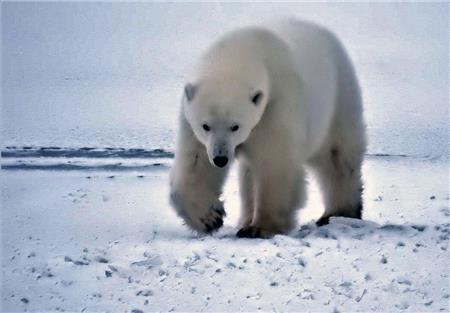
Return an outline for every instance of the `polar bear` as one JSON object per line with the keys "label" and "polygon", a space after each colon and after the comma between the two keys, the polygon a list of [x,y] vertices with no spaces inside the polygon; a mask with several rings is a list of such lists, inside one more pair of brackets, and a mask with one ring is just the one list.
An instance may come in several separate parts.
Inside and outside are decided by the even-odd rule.
{"label": "polar bear", "polygon": [[185,86],[181,107],[180,124],[174,162],[171,172],[171,204],[190,228],[201,233],[210,233],[222,227],[225,211],[220,198],[224,181],[233,159],[238,160],[240,192],[242,203],[238,237],[265,238],[289,232],[296,224],[296,210],[305,204],[305,168],[309,167],[316,176],[323,194],[325,212],[316,224],[321,225],[328,223],[330,217],[337,216],[362,218],[362,188],[361,168],[366,142],[360,91],[352,64],[341,43],[330,31],[311,23],[297,20],[283,20],[272,25],[242,28],[226,35],[212,46],[202,57]]}

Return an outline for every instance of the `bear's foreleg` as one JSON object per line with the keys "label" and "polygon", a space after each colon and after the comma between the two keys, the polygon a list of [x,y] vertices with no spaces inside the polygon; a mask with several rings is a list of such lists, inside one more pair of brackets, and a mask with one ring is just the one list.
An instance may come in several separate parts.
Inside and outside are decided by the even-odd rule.
{"label": "bear's foreleg", "polygon": [[205,147],[198,141],[184,117],[182,117],[180,130],[174,163],[171,171],[170,192],[170,200],[178,215],[183,218],[187,225],[192,229],[202,233],[210,233],[220,228],[223,224],[223,219],[225,212],[222,201],[219,198],[222,192],[222,188],[227,172],[227,168],[218,168],[210,164],[207,155]]}
{"label": "bear's foreleg", "polygon": [[304,174],[303,170],[289,165],[288,162],[278,162],[275,164],[271,162],[270,164],[261,164],[260,168],[254,170],[255,210],[251,224],[240,229],[236,235],[241,237],[256,238],[254,237],[267,238],[277,234],[287,233],[296,225],[296,218],[295,211],[305,201],[304,182]]}
{"label": "bear's foreleg", "polygon": [[239,188],[241,199],[241,214],[239,222],[240,227],[243,228],[250,226],[253,218],[254,210],[254,199],[255,195],[254,188],[253,176],[251,172],[251,167],[243,161],[239,165]]}

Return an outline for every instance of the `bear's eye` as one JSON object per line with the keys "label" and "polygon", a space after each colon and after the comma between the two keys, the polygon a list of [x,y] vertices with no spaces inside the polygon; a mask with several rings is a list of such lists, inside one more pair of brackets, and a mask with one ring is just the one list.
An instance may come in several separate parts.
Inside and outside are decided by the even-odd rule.
{"label": "bear's eye", "polygon": [[230,128],[232,132],[236,132],[239,128],[239,126],[238,125],[234,125]]}
{"label": "bear's eye", "polygon": [[203,124],[202,127],[204,130],[208,132],[209,130],[210,132],[210,128],[207,124]]}
{"label": "bear's eye", "polygon": [[256,93],[251,96],[251,101],[252,101],[254,105],[258,105],[261,101],[262,97],[263,99],[263,95],[262,91],[257,91]]}

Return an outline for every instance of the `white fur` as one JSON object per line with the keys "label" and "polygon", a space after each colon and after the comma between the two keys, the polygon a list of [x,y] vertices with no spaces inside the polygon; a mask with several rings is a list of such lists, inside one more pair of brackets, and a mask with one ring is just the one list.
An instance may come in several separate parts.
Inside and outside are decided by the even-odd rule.
{"label": "white fur", "polygon": [[[209,232],[220,227],[223,214],[222,204],[219,199],[228,167],[222,168],[214,167],[214,158],[220,155],[232,159],[236,157],[240,163],[240,184],[242,203],[241,229],[237,235],[247,237],[268,236],[289,231],[295,224],[295,210],[304,205],[304,166],[312,167],[322,188],[326,209],[320,223],[326,223],[331,216],[361,217],[361,165],[366,144],[360,93],[352,65],[343,47],[333,34],[318,26],[295,20],[287,20],[268,27],[243,28],[229,34],[212,46],[203,57],[189,81],[189,97],[184,96],[180,118],[181,124],[173,169],[171,175],[171,197],[173,206],[190,227],[200,232]],[[263,96],[256,105],[250,100],[255,92],[261,92]],[[239,125],[239,131],[230,131],[231,125]],[[205,123],[210,127],[210,132],[203,129]]]}

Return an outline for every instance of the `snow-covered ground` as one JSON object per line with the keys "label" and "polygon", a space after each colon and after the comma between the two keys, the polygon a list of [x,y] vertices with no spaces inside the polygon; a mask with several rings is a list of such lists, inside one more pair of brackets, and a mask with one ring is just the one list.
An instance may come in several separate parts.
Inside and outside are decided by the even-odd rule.
{"label": "snow-covered ground", "polygon": [[39,170],[3,170],[2,265],[2,312],[33,311],[116,312],[183,311],[298,311],[342,312],[347,311],[410,312],[449,312],[449,218],[448,163],[436,160],[401,157],[372,157],[368,157],[363,170],[366,183],[364,221],[342,218],[333,220],[329,226],[316,228],[312,221],[320,215],[322,208],[318,191],[313,180],[309,185],[310,193],[308,205],[300,214],[298,228],[287,236],[277,236],[268,240],[235,238],[239,204],[235,171],[231,173],[224,195],[228,215],[223,228],[212,236],[198,237],[185,228],[168,205],[168,166],[154,167],[137,170],[105,171],[92,169],[83,171]]}

